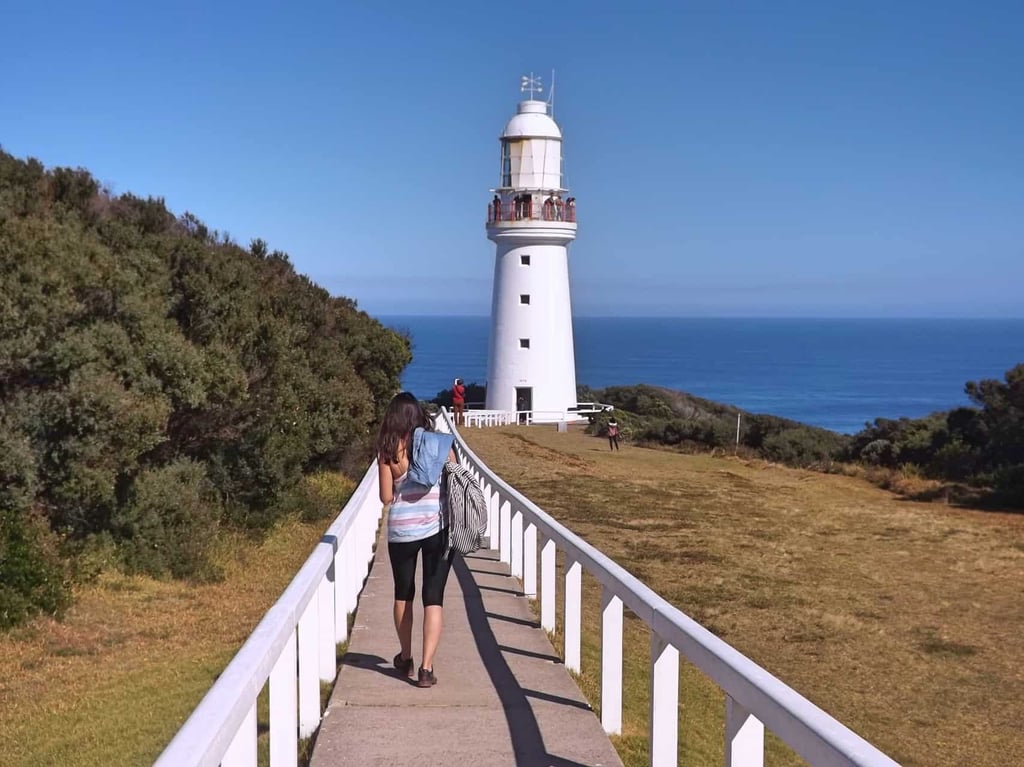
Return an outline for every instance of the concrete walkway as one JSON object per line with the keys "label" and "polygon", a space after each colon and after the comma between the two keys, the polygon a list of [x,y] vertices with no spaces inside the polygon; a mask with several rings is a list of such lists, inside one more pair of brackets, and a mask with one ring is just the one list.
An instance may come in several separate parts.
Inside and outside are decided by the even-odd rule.
{"label": "concrete walkway", "polygon": [[[424,690],[397,675],[390,662],[399,648],[392,620],[393,588],[385,538],[380,539],[368,582],[360,599],[351,641],[317,738],[311,767],[450,764],[471,767],[498,765],[573,767],[584,765],[607,767],[622,765],[596,717],[559,660],[519,590],[521,584],[507,575],[508,567],[497,562],[497,552],[483,551],[455,562],[445,596],[445,629],[433,667],[439,684]],[[420,661],[422,615],[418,585],[413,641],[414,659]]]}

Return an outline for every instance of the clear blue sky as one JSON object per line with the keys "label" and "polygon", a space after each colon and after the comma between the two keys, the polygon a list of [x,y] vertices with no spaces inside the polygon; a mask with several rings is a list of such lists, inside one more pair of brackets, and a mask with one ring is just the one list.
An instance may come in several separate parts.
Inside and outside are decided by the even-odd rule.
{"label": "clear blue sky", "polygon": [[514,111],[520,74],[556,70],[556,117],[564,129],[567,181],[578,199],[579,237],[570,250],[574,313],[744,316],[1024,316],[1024,2],[918,2],[634,3],[574,2],[68,3],[10,1],[4,4],[0,73],[0,146],[18,156],[89,169],[116,192],[163,196],[176,214],[188,210],[242,244],[257,236],[289,254],[297,268],[336,294],[348,295],[373,314],[487,314],[494,254],[483,228],[489,189],[497,183],[499,131]]}

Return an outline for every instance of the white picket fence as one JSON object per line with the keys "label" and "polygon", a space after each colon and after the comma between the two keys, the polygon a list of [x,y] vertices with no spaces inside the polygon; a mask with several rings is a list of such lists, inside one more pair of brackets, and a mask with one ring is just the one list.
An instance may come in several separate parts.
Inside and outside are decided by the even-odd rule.
{"label": "white picket fence", "polygon": [[[601,714],[603,729],[612,735],[622,732],[622,648],[624,604],[649,627],[651,638],[650,683],[650,764],[654,767],[676,767],[679,721],[679,653],[716,683],[725,693],[725,767],[764,767],[764,727],[772,731],[814,767],[898,767],[897,763],[791,688],[678,610],[631,574],[555,520],[493,473],[456,433],[456,452],[480,483],[488,503],[488,526],[493,548],[496,540],[500,559],[522,583],[525,596],[537,598],[539,546],[542,628],[554,632],[556,624],[556,551],[563,551],[564,595],[564,661],[568,669],[579,672],[581,659],[582,573],[584,569],[602,584],[601,611]],[[451,416],[443,410],[437,428],[452,433]]]}
{"label": "white picket fence", "polygon": [[523,425],[531,425],[536,422],[553,423],[569,420],[580,420],[578,415],[564,411],[537,411],[465,410],[463,416],[463,425],[467,427],[483,427],[518,424]]}
{"label": "white picket fence", "polygon": [[341,512],[277,602],[269,610],[155,763],[159,767],[254,767],[257,763],[257,698],[269,679],[269,742],[271,767],[296,767],[299,739],[312,735],[321,721],[320,683],[336,677],[336,644],[348,640],[348,615],[353,612],[370,567],[382,509],[378,493],[377,470],[373,462]]}

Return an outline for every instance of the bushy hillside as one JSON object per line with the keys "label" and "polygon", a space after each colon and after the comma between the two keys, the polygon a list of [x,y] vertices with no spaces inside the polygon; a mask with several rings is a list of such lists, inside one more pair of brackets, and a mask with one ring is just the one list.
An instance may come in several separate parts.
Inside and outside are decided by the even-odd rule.
{"label": "bushy hillside", "polygon": [[975,405],[932,414],[924,418],[877,419],[856,435],[850,449],[850,456],[866,464],[891,468],[910,467],[927,477],[992,490],[992,501],[1024,508],[1024,364],[1019,364],[1006,372],[1003,381],[988,379],[965,384],[965,392]]}
{"label": "bushy hillside", "polygon": [[[965,391],[976,406],[935,413],[923,418],[877,419],[851,437],[771,415],[756,414],[680,392],[647,385],[621,386],[597,390],[581,387],[579,399],[610,404],[626,438],[642,443],[688,448],[735,448],[737,415],[740,415],[739,451],[793,466],[826,468],[834,462],[852,462],[906,472],[946,483],[961,483],[973,491],[960,494],[964,500],[981,498],[1005,505],[1024,508],[1024,363],[1006,372],[1004,380],[986,380],[965,383]],[[592,430],[603,435],[609,415],[595,417]]]}
{"label": "bushy hillside", "polygon": [[349,299],[333,297],[293,269],[286,255],[257,240],[244,250],[188,213],[176,219],[159,199],[110,195],[84,169],[45,169],[37,160],[22,161],[0,151],[0,628],[39,610],[57,613],[67,603],[73,555],[103,550],[128,569],[184,577],[209,576],[208,548],[223,524],[258,529],[271,524],[297,492],[302,475],[325,467],[360,466],[369,456],[369,436],[410,358],[409,342],[360,311]]}
{"label": "bushy hillside", "polygon": [[[615,406],[614,414],[625,436],[635,441],[676,447],[699,446],[703,448],[734,448],[736,444],[738,414],[740,418],[739,448],[768,459],[799,466],[819,466],[827,464],[841,456],[849,443],[849,438],[844,435],[775,416],[749,413],[738,408],[704,399],[682,392],[643,384],[632,386],[616,386],[597,390],[581,389],[580,400],[597,401]],[[595,419],[594,430],[603,434],[609,416],[604,415]]]}

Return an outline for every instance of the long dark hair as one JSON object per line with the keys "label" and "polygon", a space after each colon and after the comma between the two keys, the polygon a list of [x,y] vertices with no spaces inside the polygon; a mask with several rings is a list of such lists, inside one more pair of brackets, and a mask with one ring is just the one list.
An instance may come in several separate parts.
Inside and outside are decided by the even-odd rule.
{"label": "long dark hair", "polygon": [[415,428],[420,427],[432,432],[434,426],[432,417],[415,396],[409,392],[399,392],[390,402],[384,415],[376,443],[376,449],[379,460],[385,463],[394,463],[398,462],[399,445],[404,444],[407,456],[411,451],[410,441]]}

